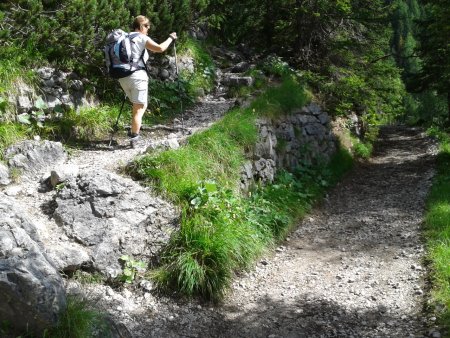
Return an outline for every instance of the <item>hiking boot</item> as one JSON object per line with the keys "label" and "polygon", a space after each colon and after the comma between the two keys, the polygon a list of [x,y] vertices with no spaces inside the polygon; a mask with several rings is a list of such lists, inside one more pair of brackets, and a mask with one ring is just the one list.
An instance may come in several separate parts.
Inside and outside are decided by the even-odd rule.
{"label": "hiking boot", "polygon": [[140,139],[140,135],[138,134],[132,134],[129,139],[130,141],[130,147],[134,149],[135,148],[136,148]]}

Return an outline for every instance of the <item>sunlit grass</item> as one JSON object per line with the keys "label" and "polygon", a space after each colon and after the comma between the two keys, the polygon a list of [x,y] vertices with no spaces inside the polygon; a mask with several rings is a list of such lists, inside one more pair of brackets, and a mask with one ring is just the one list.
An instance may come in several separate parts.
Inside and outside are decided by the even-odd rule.
{"label": "sunlit grass", "polygon": [[22,125],[15,123],[0,123],[0,160],[3,159],[4,153],[7,147],[19,141],[27,138],[27,134],[26,129]]}
{"label": "sunlit grass", "polygon": [[428,252],[428,258],[431,262],[432,292],[432,296],[440,324],[450,330],[450,134],[435,129],[430,132],[439,139],[441,146],[441,150],[438,156],[437,165],[437,174],[435,178],[429,195],[427,204],[428,210],[426,215],[425,230]]}

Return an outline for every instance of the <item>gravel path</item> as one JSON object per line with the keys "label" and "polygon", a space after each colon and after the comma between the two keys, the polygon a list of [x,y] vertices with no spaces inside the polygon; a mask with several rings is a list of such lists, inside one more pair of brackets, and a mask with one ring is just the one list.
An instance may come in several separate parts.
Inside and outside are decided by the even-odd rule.
{"label": "gravel path", "polygon": [[250,271],[236,278],[231,290],[222,304],[214,305],[161,297],[153,292],[151,283],[144,283],[137,289],[114,290],[107,286],[90,286],[81,288],[75,283],[69,283],[68,288],[74,292],[88,293],[91,298],[98,299],[97,303],[110,313],[123,337],[363,337],[439,337],[439,332],[432,329],[432,319],[425,316],[423,309],[426,299],[425,268],[422,264],[424,252],[420,231],[425,199],[434,171],[434,145],[420,130],[390,127],[383,130],[373,158],[368,162],[358,166],[337,186],[329,193],[323,203],[314,209],[283,244],[265,257]]}

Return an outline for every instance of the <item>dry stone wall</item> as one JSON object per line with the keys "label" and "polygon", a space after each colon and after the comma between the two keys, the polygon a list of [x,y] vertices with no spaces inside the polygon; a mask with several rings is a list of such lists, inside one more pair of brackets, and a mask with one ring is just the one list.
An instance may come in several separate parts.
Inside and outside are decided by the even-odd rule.
{"label": "dry stone wall", "polygon": [[277,119],[262,118],[257,121],[259,137],[249,161],[243,166],[241,174],[241,189],[246,190],[255,182],[269,183],[273,181],[277,171],[281,169],[292,170],[302,164],[316,164],[328,161],[336,150],[336,137],[332,134],[329,116],[315,102]]}

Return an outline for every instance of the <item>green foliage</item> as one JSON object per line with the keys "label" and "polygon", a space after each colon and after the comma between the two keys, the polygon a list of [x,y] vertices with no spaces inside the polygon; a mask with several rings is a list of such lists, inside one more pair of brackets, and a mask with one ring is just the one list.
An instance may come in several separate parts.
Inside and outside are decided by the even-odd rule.
{"label": "green foliage", "polygon": [[146,155],[136,161],[133,170],[138,175],[152,180],[159,190],[164,191],[171,197],[175,199],[189,196],[196,188],[197,182],[214,177],[217,182],[225,187],[234,188],[239,176],[240,167],[244,160],[244,150],[252,145],[256,139],[257,132],[254,123],[254,117],[252,112],[235,110],[227,114],[224,119],[207,130],[190,137],[188,145],[182,148],[157,154]]}
{"label": "green foliage", "polygon": [[369,142],[364,142],[360,141],[357,137],[352,137],[353,149],[354,154],[359,158],[367,159],[371,156],[373,148],[373,145]]}
{"label": "green foliage", "polygon": [[53,119],[48,123],[44,124],[41,132],[43,135],[47,135],[55,139],[61,139],[67,142],[85,142],[97,140],[106,137],[110,131],[118,114],[118,108],[116,107],[112,108],[108,106],[101,106],[94,108],[84,108],[77,111],[72,109],[67,111],[58,119]]}
{"label": "green foliage", "polygon": [[[435,90],[440,94],[447,96],[448,105],[450,106],[450,29],[448,22],[450,15],[450,0],[428,0],[424,2],[424,14],[419,24],[419,32],[418,36],[420,44],[417,50],[422,61],[422,68],[418,78],[420,86],[415,90],[427,88]],[[450,109],[448,109],[449,119],[450,122]]]}
{"label": "green foliage", "polygon": [[97,309],[96,311],[90,301],[74,296],[68,296],[67,301],[67,307],[64,313],[61,314],[59,321],[56,327],[51,329],[43,335],[46,338],[52,338],[69,337],[78,338],[98,336],[107,337],[111,336],[106,319],[106,315],[101,313]]}
{"label": "green foliage", "polygon": [[437,172],[427,202],[427,212],[425,222],[425,233],[427,242],[428,254],[428,258],[431,262],[432,274],[432,299],[440,324],[448,330],[450,330],[450,268],[449,264],[450,258],[450,173],[448,169],[450,166],[450,135],[444,131],[436,128],[429,130],[430,134],[435,136],[440,140],[441,148],[438,158],[438,165]]}
{"label": "green foliage", "polygon": [[303,86],[294,76],[290,75],[284,76],[280,86],[268,88],[260,97],[251,104],[250,108],[255,110],[259,116],[275,117],[284,114],[290,114],[296,108],[303,107],[311,99],[308,95]]}
{"label": "green foliage", "polygon": [[11,145],[19,141],[27,138],[27,133],[25,129],[22,125],[15,123],[0,123],[0,159],[3,159],[4,151]]}
{"label": "green foliage", "polygon": [[262,69],[266,74],[281,77],[289,75],[293,73],[293,71],[287,62],[283,61],[279,56],[274,55],[270,55],[265,61],[262,65]]}
{"label": "green foliage", "polygon": [[310,168],[302,167],[294,174],[284,172],[279,174],[274,184],[255,189],[248,198],[244,198],[230,190],[217,185],[214,181],[202,181],[189,197],[189,203],[184,204],[181,230],[173,235],[169,243],[162,253],[162,265],[153,272],[153,277],[160,289],[174,289],[188,296],[198,295],[208,299],[217,300],[222,298],[228,287],[235,271],[248,268],[263,251],[285,236],[296,222],[311,206],[313,201],[323,193],[324,189],[338,180],[351,165],[349,154],[339,150],[328,168]]}
{"label": "green foliage", "polygon": [[123,264],[123,271],[121,276],[119,277],[121,281],[125,282],[126,283],[131,283],[135,280],[137,276],[141,275],[141,276],[145,273],[147,266],[147,265],[144,261],[135,260],[131,257],[127,255],[120,256],[120,260]]}
{"label": "green foliage", "polygon": [[215,70],[215,66],[211,57],[207,50],[205,45],[191,38],[187,38],[180,46],[180,55],[191,56],[195,61],[195,68],[193,74],[186,71],[181,72],[181,78],[185,81],[188,94],[192,97],[197,97],[197,89],[202,88],[205,92],[209,92],[214,88]]}
{"label": "green foliage", "polygon": [[438,95],[436,91],[427,90],[420,93],[412,93],[405,97],[405,114],[404,118],[407,123],[411,125],[423,125],[427,126],[434,125],[443,125],[447,119],[447,101],[446,97],[442,95]]}
{"label": "green foliage", "polygon": [[16,112],[11,111],[7,98],[17,94],[17,85],[20,83],[24,83],[28,85],[33,85],[36,81],[36,74],[30,69],[35,65],[42,61],[38,54],[24,50],[14,46],[3,46],[0,50],[0,121],[15,121],[14,113]]}
{"label": "green foliage", "polygon": [[421,17],[421,10],[418,4],[417,0],[396,0],[394,3],[394,9],[392,15],[393,36],[391,42],[392,48],[395,52],[395,58],[397,63],[403,70],[403,78],[406,80],[410,79],[411,75],[416,73],[420,70],[419,59],[414,55],[417,42],[416,43],[417,28],[415,22],[417,20]]}
{"label": "green foliage", "polygon": [[233,194],[232,190],[220,188],[212,182],[205,182],[200,184],[192,196],[190,206],[185,207],[180,231],[173,235],[169,244],[162,253],[162,259],[163,265],[155,272],[154,277],[160,288],[174,288],[186,295],[200,295],[206,298],[213,299],[221,298],[236,269],[247,267],[264,248],[264,239],[262,235],[255,231],[245,218],[245,210],[242,204],[242,199]]}

